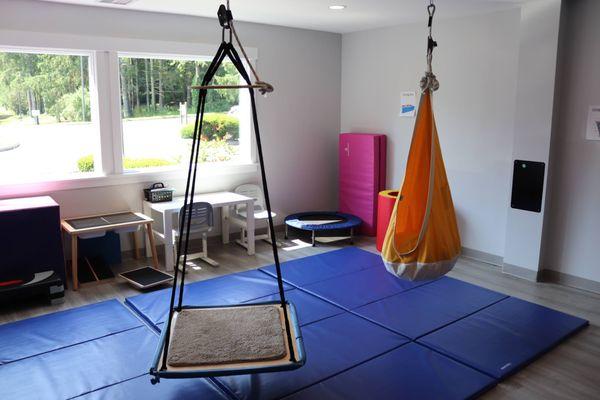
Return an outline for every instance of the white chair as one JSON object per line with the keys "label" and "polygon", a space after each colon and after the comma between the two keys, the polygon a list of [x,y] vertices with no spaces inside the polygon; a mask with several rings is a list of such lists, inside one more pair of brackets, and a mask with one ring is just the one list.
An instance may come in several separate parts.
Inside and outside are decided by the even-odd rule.
{"label": "white chair", "polygon": [[[200,259],[214,267],[220,265],[216,261],[208,257],[207,248],[207,235],[212,229],[214,225],[213,209],[210,203],[202,202],[197,202],[192,204],[191,213],[188,207],[182,207],[179,214],[179,226],[184,226],[184,233],[187,228],[187,214],[190,213],[191,217],[189,234],[191,239],[195,236],[201,235],[203,251],[187,255],[187,261],[194,259]],[[173,229],[174,257],[176,260],[179,237],[179,229]],[[185,250],[182,243],[182,251]],[[201,267],[194,266],[198,269]]]}
{"label": "white chair", "polygon": [[[271,237],[268,225],[268,212],[266,209],[264,195],[261,187],[255,184],[245,184],[237,187],[234,192],[254,199],[254,211],[255,227],[258,228],[266,226],[267,228],[267,234],[255,235],[255,240],[264,240],[271,243]],[[246,219],[247,215],[246,204],[237,205],[233,214],[230,218],[231,223],[241,228],[241,234],[240,239],[236,240],[236,243],[246,248],[248,247],[247,229]],[[271,216],[275,218],[276,214],[275,212],[271,212]]]}

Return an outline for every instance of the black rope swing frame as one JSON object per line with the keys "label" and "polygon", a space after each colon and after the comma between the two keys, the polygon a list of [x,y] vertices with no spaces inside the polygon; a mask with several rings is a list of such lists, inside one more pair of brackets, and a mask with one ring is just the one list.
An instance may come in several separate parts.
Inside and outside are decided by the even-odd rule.
{"label": "black rope swing frame", "polygon": [[[174,282],[171,292],[168,321],[162,334],[150,373],[153,377],[151,383],[157,383],[160,378],[186,378],[246,374],[258,372],[272,372],[299,368],[304,364],[305,356],[294,306],[286,301],[276,240],[271,241],[273,255],[276,271],[279,296],[279,301],[275,301],[240,305],[208,306],[183,306],[183,295],[185,283],[186,267],[190,236],[191,218],[185,218],[179,229],[179,240],[177,248],[176,266],[174,274]],[[289,360],[277,365],[249,365],[239,368],[216,368],[209,370],[190,367],[185,370],[170,371],[167,365],[170,341],[172,334],[172,323],[175,313],[187,309],[246,307],[266,305],[279,305],[283,311],[287,343],[289,351]],[[184,201],[184,208],[191,212],[194,201],[202,127],[208,90],[218,88],[227,88],[234,89],[247,88],[251,102],[253,125],[268,218],[268,227],[272,238],[276,238],[273,222],[256,107],[254,89],[258,89],[263,93],[273,91],[272,86],[257,79],[256,83],[252,84],[243,62],[233,44],[231,32],[233,32],[245,57],[246,55],[233,27],[231,11],[222,4],[218,13],[219,21],[223,30],[222,41],[204,77],[201,85],[192,87],[199,90],[191,153],[189,162]],[[208,86],[226,57],[230,60],[247,85],[215,86]],[[225,40],[225,30],[229,30],[229,41]],[[257,76],[253,68],[252,72]],[[291,336],[294,331],[295,337]]]}

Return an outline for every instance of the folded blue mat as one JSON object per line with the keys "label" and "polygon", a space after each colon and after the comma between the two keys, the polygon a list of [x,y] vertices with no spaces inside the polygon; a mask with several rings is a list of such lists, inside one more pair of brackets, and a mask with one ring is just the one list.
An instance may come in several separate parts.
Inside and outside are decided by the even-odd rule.
{"label": "folded blue mat", "polygon": [[431,283],[369,304],[354,310],[355,313],[412,339],[420,337],[503,299],[508,296],[449,277],[444,277]]}
{"label": "folded blue mat", "polygon": [[306,291],[329,301],[343,308],[350,310],[387,297],[404,292],[429,283],[433,281],[417,281],[413,282],[400,279],[389,273],[383,266],[376,268],[371,268],[343,275],[330,279],[303,286],[302,289]]}
{"label": "folded blue mat", "polygon": [[172,380],[164,379],[154,386],[150,382],[150,375],[144,376],[101,389],[77,398],[83,400],[155,400],[222,400],[229,400],[229,397],[218,388],[211,382],[205,379],[186,379]]}
{"label": "folded blue mat", "polygon": [[421,338],[417,341],[423,344],[466,364],[497,378],[502,378],[516,371],[560,342],[567,337],[588,324],[585,320],[532,303],[515,298],[510,297],[493,305]]}
{"label": "folded blue mat", "polygon": [[[342,249],[311,256],[288,261],[281,264],[282,270],[282,278],[287,282],[299,287],[352,272],[374,267],[384,267],[381,258],[378,254],[373,253],[354,247],[347,247]],[[276,276],[275,268],[274,264],[269,266],[262,267],[261,270],[273,276]]]}
{"label": "folded blue mat", "polygon": [[0,399],[65,399],[81,395],[104,387],[147,374],[159,337],[145,326],[126,331],[25,359],[0,366]]}
{"label": "folded blue mat", "polygon": [[0,364],[4,364],[98,338],[144,325],[143,323],[115,299],[94,304],[2,325],[0,325]]}
{"label": "folded blue mat", "polygon": [[415,343],[410,343],[403,346],[290,396],[286,400],[306,400],[390,399],[416,400],[437,399],[447,400],[472,398],[482,393],[495,385],[494,379]]}
{"label": "folded blue mat", "polygon": [[405,338],[349,313],[344,313],[303,327],[302,332],[307,358],[306,364],[297,370],[281,372],[216,378],[238,399],[252,399],[269,400],[285,396],[309,386],[408,342]]}
{"label": "folded blue mat", "polygon": [[[299,325],[302,326],[339,314],[346,312],[338,307],[317,297],[298,289],[285,290],[286,300],[293,304],[296,309]],[[249,301],[249,303],[263,302],[266,301],[279,300],[279,294],[274,294],[272,295]]]}
{"label": "folded blue mat", "polygon": [[[184,305],[223,305],[236,304],[272,294],[278,293],[277,281],[270,276],[257,270],[250,270],[244,272],[223,276],[217,278],[186,284],[184,292]],[[171,288],[135,296],[126,299],[126,303],[150,323],[155,326],[165,321],[168,315]],[[288,289],[292,288],[288,285],[284,285]]]}

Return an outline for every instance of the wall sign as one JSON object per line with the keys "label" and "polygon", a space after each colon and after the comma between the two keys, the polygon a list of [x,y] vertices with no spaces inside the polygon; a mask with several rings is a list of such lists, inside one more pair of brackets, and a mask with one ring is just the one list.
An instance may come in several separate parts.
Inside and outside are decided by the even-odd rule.
{"label": "wall sign", "polygon": [[591,140],[600,140],[600,105],[598,106],[590,106],[588,114],[587,131],[586,135],[586,139]]}
{"label": "wall sign", "polygon": [[401,109],[399,115],[402,117],[414,117],[416,110],[416,92],[412,91],[401,92]]}

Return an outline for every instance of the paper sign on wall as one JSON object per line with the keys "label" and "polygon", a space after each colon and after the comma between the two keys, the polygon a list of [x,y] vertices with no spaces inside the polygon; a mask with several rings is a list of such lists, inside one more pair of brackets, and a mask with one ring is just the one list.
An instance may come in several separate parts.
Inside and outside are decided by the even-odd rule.
{"label": "paper sign on wall", "polygon": [[414,117],[416,109],[416,92],[412,91],[401,92],[401,110],[399,114],[402,117]]}
{"label": "paper sign on wall", "polygon": [[600,106],[590,106],[588,115],[587,130],[586,138],[589,140],[600,140]]}

